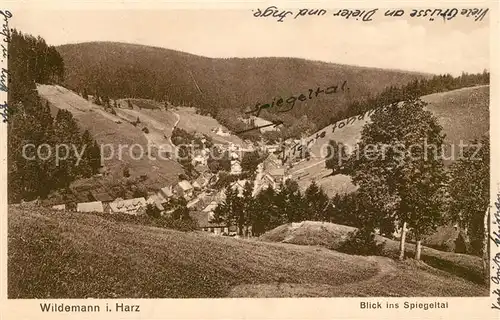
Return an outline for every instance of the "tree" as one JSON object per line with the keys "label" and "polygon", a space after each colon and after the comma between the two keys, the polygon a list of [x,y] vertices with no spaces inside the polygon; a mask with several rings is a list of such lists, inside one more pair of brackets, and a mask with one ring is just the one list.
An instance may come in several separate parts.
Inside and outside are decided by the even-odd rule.
{"label": "tree", "polygon": [[79,172],[82,176],[86,177],[90,177],[94,172],[94,171],[91,164],[92,162],[94,142],[88,130],[85,130],[82,136],[82,147],[85,148],[83,153],[82,160],[80,163],[79,168]]}
{"label": "tree", "polygon": [[304,218],[310,220],[323,221],[328,219],[328,213],[331,205],[327,195],[317,184],[314,180],[306,190],[304,194],[304,201],[306,208],[306,213]]}
{"label": "tree", "polygon": [[400,104],[393,104],[381,109],[372,116],[372,122],[365,125],[356,150],[350,157],[348,166],[354,183],[359,186],[359,193],[367,203],[371,213],[369,221],[371,227],[378,227],[383,221],[385,225],[388,220],[398,224],[401,229],[400,258],[404,258],[404,248],[407,224],[416,236],[416,247],[415,258],[420,259],[421,240],[424,235],[435,228],[442,218],[445,206],[446,175],[442,159],[444,135],[441,134],[441,128],[436,119],[430,112],[423,109],[426,104],[418,99],[412,99]]}
{"label": "tree", "polygon": [[249,236],[249,227],[257,209],[254,204],[254,200],[252,195],[253,193],[253,185],[249,180],[245,184],[241,199],[242,205],[242,210],[239,219],[244,230],[244,235],[245,237]]}
{"label": "tree", "polygon": [[87,100],[88,100],[88,92],[86,88],[84,88],[82,95],[83,98]]}
{"label": "tree", "polygon": [[129,176],[130,178],[130,169],[127,167],[126,166],[123,170],[123,176],[128,178]]}
{"label": "tree", "polygon": [[131,101],[129,100],[127,100],[127,105],[129,109],[133,109],[133,106]]}
{"label": "tree", "polygon": [[484,238],[487,237],[488,231],[485,227],[484,221],[487,216],[489,206],[490,166],[490,144],[488,136],[484,136],[480,141],[475,140],[464,148],[463,153],[458,161],[453,164],[450,169],[451,177],[449,186],[450,202],[450,217],[451,221],[458,223],[470,239],[473,253],[487,258],[487,240],[485,244]]}
{"label": "tree", "polygon": [[170,202],[169,206],[173,208],[173,212],[171,214],[171,218],[175,220],[181,220],[186,221],[190,220],[189,209],[187,206],[187,201],[186,199],[182,197],[177,197],[179,198],[174,198],[170,200]]}
{"label": "tree", "polygon": [[103,104],[99,95],[97,94],[96,94],[94,103],[97,105],[101,105]]}
{"label": "tree", "polygon": [[258,193],[255,199],[256,205],[256,210],[255,214],[252,219],[252,230],[255,235],[260,235],[266,231],[279,226],[283,222],[278,218],[280,215],[280,211],[276,204],[276,192],[271,186]]}
{"label": "tree", "polygon": [[248,172],[255,172],[255,169],[256,171],[258,165],[261,161],[262,160],[257,151],[253,151],[251,152],[246,152],[243,156],[241,163],[242,170]]}
{"label": "tree", "polygon": [[330,140],[328,144],[327,155],[325,163],[326,168],[333,170],[332,174],[337,174],[342,173],[344,168],[343,161],[346,161],[348,159],[345,145],[341,143],[337,143],[335,140]]}
{"label": "tree", "polygon": [[192,176],[194,168],[193,164],[192,163],[192,155],[189,149],[186,145],[181,145],[178,149],[178,161],[183,167],[185,171],[188,176]]}
{"label": "tree", "polygon": [[216,147],[214,146],[209,154],[209,156],[207,160],[207,165],[211,172],[216,173],[220,171],[224,171],[229,172],[231,169],[231,162],[228,151],[221,151]]}
{"label": "tree", "polygon": [[158,218],[161,217],[161,211],[155,204],[149,203],[148,205],[147,203],[146,209],[145,211],[147,215],[154,218]]}
{"label": "tree", "polygon": [[297,182],[289,179],[281,186],[279,191],[280,197],[277,199],[281,199],[282,202],[281,207],[282,213],[281,215],[285,218],[287,222],[299,222],[305,219],[304,214],[306,210],[304,205],[305,201],[302,196]]}
{"label": "tree", "polygon": [[237,189],[230,186],[227,186],[225,190],[225,199],[218,205],[214,211],[214,221],[219,222],[224,222],[228,225],[236,225],[238,228],[238,234],[243,237],[243,228],[245,224],[245,219],[243,202],[241,198],[239,197]]}

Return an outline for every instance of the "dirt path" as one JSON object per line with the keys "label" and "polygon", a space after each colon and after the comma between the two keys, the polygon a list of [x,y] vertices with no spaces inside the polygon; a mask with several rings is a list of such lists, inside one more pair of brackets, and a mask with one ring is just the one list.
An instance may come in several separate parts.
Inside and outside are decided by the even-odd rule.
{"label": "dirt path", "polygon": [[172,111],[169,112],[171,112],[175,115],[177,119],[170,132],[170,134],[168,138],[169,142],[170,142],[171,146],[175,148],[175,146],[172,141],[171,139],[173,132],[173,131],[176,127],[178,124],[180,120],[180,115]]}
{"label": "dirt path", "polygon": [[312,297],[341,296],[355,296],[357,292],[363,292],[357,288],[370,287],[376,287],[390,279],[398,276],[398,271],[394,261],[389,258],[374,256],[368,256],[366,259],[377,264],[378,270],[376,274],[368,279],[340,285],[333,285],[313,283],[302,284],[296,283],[280,283],[258,284],[244,284],[233,287],[229,293],[229,297]]}

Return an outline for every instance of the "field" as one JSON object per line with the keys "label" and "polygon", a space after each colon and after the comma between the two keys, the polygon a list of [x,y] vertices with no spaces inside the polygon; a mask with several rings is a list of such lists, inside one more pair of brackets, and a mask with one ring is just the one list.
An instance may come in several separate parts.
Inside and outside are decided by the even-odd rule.
{"label": "field", "polygon": [[[100,145],[108,144],[113,146],[114,156],[104,162],[105,167],[109,170],[109,179],[115,180],[123,177],[123,169],[128,167],[133,178],[144,174],[148,176],[147,184],[154,186],[163,187],[167,184],[175,182],[179,173],[184,172],[177,162],[170,160],[150,160],[147,155],[139,157],[139,148],[128,148],[135,144],[142,146],[145,153],[148,149],[148,141],[145,134],[138,128],[127,122],[122,118],[106,112],[99,106],[95,105],[79,96],[73,92],[63,87],[47,85],[39,85],[37,89],[40,96],[50,102],[54,115],[60,109],[65,109],[71,112],[77,121],[82,131],[88,129]],[[108,156],[111,152],[111,146],[104,149],[104,155]],[[126,146],[119,152],[119,145]],[[151,147],[153,153],[156,151]]]}
{"label": "field", "polygon": [[385,257],[364,257],[344,254],[318,246],[304,246],[220,237],[198,232],[185,233],[177,231],[108,220],[93,214],[49,211],[41,208],[22,208],[18,206],[9,206],[8,232],[8,297],[13,298],[149,298],[165,297],[176,298],[239,297],[390,296],[481,296],[487,294],[487,289],[464,279],[419,263],[408,262],[400,263]]}
{"label": "field", "polygon": [[[464,88],[447,92],[432,94],[421,98],[430,104],[426,107],[436,116],[446,135],[445,143],[456,145],[454,151],[457,155],[459,151],[458,146],[461,140],[467,144],[471,139],[478,138],[489,131],[489,86],[478,86],[469,88]],[[355,189],[348,176],[330,176],[331,171],[324,168],[324,156],[326,156],[326,149],[322,152],[329,140],[341,142],[353,149],[356,143],[360,139],[362,127],[370,120],[366,117],[362,120],[357,120],[352,123],[341,128],[336,128],[332,134],[333,124],[317,132],[326,132],[325,136],[316,140],[312,146],[311,153],[311,161],[305,161],[297,165],[291,170],[291,174],[295,177],[305,176],[297,181],[304,190],[314,178],[318,184],[323,186],[328,195],[332,196],[338,193],[350,192]],[[317,135],[315,134],[306,139],[306,141]],[[451,148],[446,155],[451,155]]]}

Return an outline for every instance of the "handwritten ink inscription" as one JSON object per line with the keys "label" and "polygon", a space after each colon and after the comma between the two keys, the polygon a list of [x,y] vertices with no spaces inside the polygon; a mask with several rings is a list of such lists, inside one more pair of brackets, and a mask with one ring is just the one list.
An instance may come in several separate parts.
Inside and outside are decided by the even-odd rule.
{"label": "handwritten ink inscription", "polygon": [[301,102],[315,98],[317,98],[320,94],[324,94],[328,95],[349,90],[347,85],[347,81],[344,81],[340,84],[330,86],[325,89],[322,89],[319,87],[315,89],[308,89],[308,94],[301,93],[300,95],[295,96],[291,96],[285,99],[282,97],[275,97],[271,103],[262,104],[259,102],[255,105],[255,109],[250,111],[246,112],[246,114],[254,114],[255,116],[259,116],[260,112],[265,109],[273,108],[277,107],[277,112],[287,112],[293,109],[297,101],[301,101]]}
{"label": "handwritten ink inscription", "polygon": [[385,106],[384,106],[369,110],[364,113],[341,120],[325,128],[322,132],[318,133],[306,140],[295,144],[291,147],[286,156],[285,159],[291,159],[295,157],[303,154],[305,150],[309,149],[313,145],[315,144],[318,139],[325,137],[327,132],[329,131],[333,134],[337,129],[341,129],[347,126],[351,126],[357,121],[361,121],[366,119],[368,121],[371,117],[373,115],[380,111],[384,110]]}
{"label": "handwritten ink inscription", "polygon": [[[3,38],[1,45],[1,50],[2,52],[1,59],[2,65],[8,57],[8,51],[5,45],[7,43],[10,41],[10,31],[8,23],[13,14],[9,11],[0,11],[0,15],[3,16],[3,21],[2,28],[0,34]],[[8,92],[8,69],[2,67],[0,75],[0,92]],[[9,110],[7,101],[4,101],[0,106],[0,114],[4,123],[8,121],[9,114],[12,114],[12,110]]]}
{"label": "handwritten ink inscription", "polygon": [[406,17],[418,19],[426,19],[429,21],[441,20],[446,21],[459,17],[472,19],[477,22],[482,21],[489,11],[489,8],[423,8],[406,10],[398,8],[380,10],[379,8],[367,9],[334,9],[312,8],[305,8],[290,10],[282,10],[275,6],[270,6],[264,9],[259,8],[252,11],[255,18],[269,18],[274,19],[278,22],[283,22],[287,19],[295,20],[307,17],[324,17],[322,16],[337,18],[349,19],[364,22],[372,21],[376,18],[381,17],[389,18]]}
{"label": "handwritten ink inscription", "polygon": [[[492,304],[491,309],[500,309],[500,252],[497,252],[492,261],[493,262],[492,266],[492,270],[496,270],[490,278],[492,285],[491,286],[493,290],[493,284],[498,286],[492,293],[497,295],[496,302]],[[497,210],[494,215],[493,225],[496,225],[496,230],[491,233],[494,235],[488,235],[495,245],[495,248],[498,248],[500,245],[500,195],[497,195],[498,200],[495,204]]]}

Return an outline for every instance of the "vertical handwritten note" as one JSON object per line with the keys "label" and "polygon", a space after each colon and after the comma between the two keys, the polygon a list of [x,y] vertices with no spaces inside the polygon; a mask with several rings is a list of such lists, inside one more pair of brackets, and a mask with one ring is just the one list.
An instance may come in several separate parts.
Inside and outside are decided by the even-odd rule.
{"label": "vertical handwritten note", "polygon": [[[2,37],[1,46],[1,50],[2,54],[0,59],[2,64],[1,72],[0,77],[0,92],[8,93],[8,70],[7,66],[8,52],[8,48],[7,46],[10,39],[9,19],[12,17],[12,12],[5,10],[7,11],[0,11],[0,14],[3,18],[2,28],[0,34]],[[6,94],[2,94],[3,97],[5,97],[3,103],[0,103],[0,113],[2,117],[2,120],[4,123],[8,121],[8,117],[11,113],[8,107],[8,103],[6,98]]]}

